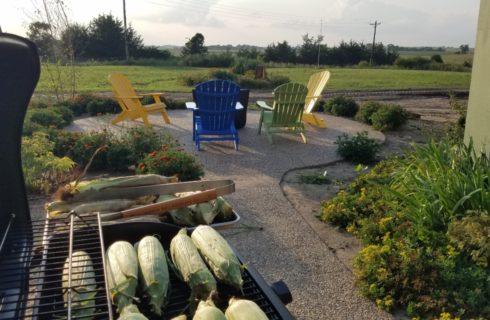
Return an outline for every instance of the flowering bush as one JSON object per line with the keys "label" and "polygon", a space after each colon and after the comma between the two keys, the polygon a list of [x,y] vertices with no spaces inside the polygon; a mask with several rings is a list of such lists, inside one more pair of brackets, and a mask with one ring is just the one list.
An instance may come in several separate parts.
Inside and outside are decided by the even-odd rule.
{"label": "flowering bush", "polygon": [[172,148],[166,145],[160,150],[151,152],[138,164],[136,172],[140,174],[149,173],[153,173],[168,176],[176,176],[181,181],[199,180],[204,174],[202,166],[195,157],[185,152],[181,149]]}

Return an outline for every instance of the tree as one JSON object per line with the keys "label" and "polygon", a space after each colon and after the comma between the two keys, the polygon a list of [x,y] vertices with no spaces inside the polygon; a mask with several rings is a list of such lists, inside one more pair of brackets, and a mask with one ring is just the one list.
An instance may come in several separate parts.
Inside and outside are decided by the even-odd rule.
{"label": "tree", "polygon": [[[111,14],[106,15],[102,14],[90,22],[88,29],[89,40],[87,48],[87,56],[96,59],[125,59],[124,34],[124,30],[122,22]],[[130,25],[127,30],[129,53],[133,54],[138,50],[142,48],[142,39]]]}
{"label": "tree", "polygon": [[[299,62],[306,64],[316,64],[318,61],[318,56],[319,52],[318,52],[320,44],[324,37],[320,36],[319,35],[316,39],[313,37],[310,38],[306,33],[303,37],[303,43],[299,49],[298,58]],[[323,48],[320,48],[320,52],[321,52]]]}
{"label": "tree", "polygon": [[296,61],[296,53],[295,49],[290,46],[287,41],[283,41],[282,43],[272,44],[268,46],[265,50],[264,55],[264,61],[280,62],[293,63]]}
{"label": "tree", "polygon": [[67,49],[71,48],[73,55],[75,59],[86,58],[86,52],[89,42],[89,36],[87,28],[85,26],[78,24],[71,24],[62,32],[61,36],[61,40],[62,46],[65,50],[64,54],[69,56],[69,52],[66,52]]}
{"label": "tree", "polygon": [[461,54],[465,54],[469,53],[469,45],[467,44],[463,44],[465,45],[460,45],[460,52]]}
{"label": "tree", "polygon": [[50,32],[50,26],[47,22],[36,21],[29,24],[27,33],[27,37],[37,45],[39,55],[46,58],[53,59],[54,57],[53,47],[55,44],[56,40]]}
{"label": "tree", "polygon": [[187,41],[183,49],[182,50],[182,55],[184,56],[196,54],[203,54],[207,53],[207,49],[204,45],[204,36],[200,33],[196,33],[192,38]]}

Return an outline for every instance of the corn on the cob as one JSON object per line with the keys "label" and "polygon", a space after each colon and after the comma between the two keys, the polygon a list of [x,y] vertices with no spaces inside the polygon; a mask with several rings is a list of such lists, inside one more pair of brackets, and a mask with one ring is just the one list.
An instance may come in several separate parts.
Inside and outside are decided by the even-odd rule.
{"label": "corn on the cob", "polygon": [[173,318],[170,320],[187,320],[187,316],[184,314],[182,315],[180,315]]}
{"label": "corn on the cob", "polygon": [[111,296],[113,302],[117,307],[120,313],[124,307],[132,303],[135,293],[138,281],[138,262],[135,250],[129,242],[123,241],[116,241],[108,249],[106,255],[107,272],[106,277],[107,277]]}
{"label": "corn on the cob", "polygon": [[166,304],[169,285],[169,273],[165,253],[163,248],[159,240],[152,236],[146,236],[138,242],[135,246],[137,254],[140,273],[140,283],[143,290],[149,298],[149,302],[152,308],[152,312],[160,316],[162,315],[162,307]]}
{"label": "corn on the cob", "polygon": [[200,225],[192,232],[191,237],[199,252],[218,280],[242,290],[243,280],[241,274],[241,267],[240,262],[227,242],[219,233],[209,226]]}
{"label": "corn on the cob", "polygon": [[200,301],[198,305],[198,307],[194,315],[193,320],[226,320],[226,318],[222,311],[215,306],[211,299],[206,300],[208,301]]}
{"label": "corn on the cob", "polygon": [[[92,262],[90,257],[85,251],[77,251],[72,254],[71,261],[71,308],[73,316],[82,317],[85,319],[92,319],[95,312],[95,306],[96,284],[95,275]],[[69,257],[65,260],[62,277],[62,285],[64,289],[67,289],[69,285],[69,273],[70,259]],[[70,298],[67,290],[64,295],[64,301],[66,307]]]}
{"label": "corn on the cob", "polygon": [[203,300],[207,299],[213,291],[216,291],[216,281],[199,254],[191,239],[187,234],[187,230],[185,228],[180,230],[176,236],[172,240],[170,246],[170,251],[172,260],[184,282],[188,284],[191,289],[191,299],[197,298]]}
{"label": "corn on the cob", "polygon": [[217,214],[217,212],[211,203],[207,202],[203,202],[205,203],[200,203],[188,206],[188,207],[193,213],[193,218],[195,225],[204,224],[208,225],[212,223]]}
{"label": "corn on the cob", "polygon": [[217,212],[217,217],[218,217],[225,221],[228,221],[233,219],[233,209],[231,206],[223,197],[219,196],[214,202],[215,211]]}
{"label": "corn on the cob", "polygon": [[[193,220],[193,214],[190,210],[189,208],[185,207],[176,209],[169,211],[171,218],[172,216],[172,221],[176,224],[183,226],[194,226],[195,224]],[[167,201],[168,200],[175,199],[176,197],[177,196],[169,195],[161,195],[157,200],[157,202]]]}
{"label": "corn on the cob", "polygon": [[120,313],[118,320],[147,320],[149,319],[142,314],[141,314],[139,310],[136,305],[132,304],[129,304],[124,307]]}
{"label": "corn on the cob", "polygon": [[255,302],[249,300],[230,298],[229,305],[225,312],[226,319],[229,320],[268,320],[268,317],[266,315]]}

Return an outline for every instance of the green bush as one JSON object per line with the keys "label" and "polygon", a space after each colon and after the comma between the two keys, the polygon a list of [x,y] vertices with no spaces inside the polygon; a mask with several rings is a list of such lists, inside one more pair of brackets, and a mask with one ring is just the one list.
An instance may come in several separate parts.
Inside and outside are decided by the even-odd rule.
{"label": "green bush", "polygon": [[316,112],[325,112],[325,107],[326,101],[322,99],[320,99],[315,105],[313,111]]}
{"label": "green bush", "polygon": [[407,122],[408,118],[408,114],[401,106],[397,105],[383,105],[376,112],[372,114],[370,118],[372,125],[376,130],[387,131],[395,130]]}
{"label": "green bush", "polygon": [[245,75],[246,72],[250,70],[255,70],[258,65],[260,64],[258,60],[241,57],[240,58],[236,58],[232,68],[233,73],[243,75]]}
{"label": "green bush", "polygon": [[95,156],[89,170],[94,171],[110,169],[107,162],[107,149],[111,144],[111,140],[115,138],[110,132],[106,131],[101,132],[93,132],[86,134],[82,134],[74,143],[70,156],[73,160],[82,166],[86,166],[92,156],[98,148],[104,147],[104,149]]}
{"label": "green bush", "polygon": [[337,141],[334,143],[338,145],[337,152],[340,156],[346,160],[358,163],[362,163],[365,164],[375,162],[376,154],[380,148],[380,144],[374,139],[368,137],[368,134],[365,130],[364,132],[358,133],[352,138],[345,134],[338,136]]}
{"label": "green bush", "polygon": [[23,137],[21,150],[22,154],[22,165],[25,183],[28,191],[32,192],[48,194],[54,190],[60,183],[64,181],[64,177],[71,172],[75,164],[72,160],[67,157],[60,158],[55,156],[52,151],[55,144],[50,141],[45,133],[39,132],[34,132],[32,137]]}
{"label": "green bush", "polygon": [[93,116],[110,113],[111,114],[117,113],[121,111],[120,107],[116,101],[110,98],[95,98],[95,99],[88,101],[87,106],[86,104],[86,109],[89,114],[89,115]]}
{"label": "green bush", "polygon": [[344,96],[336,96],[331,99],[326,103],[324,107],[326,112],[330,113],[337,116],[348,117],[354,117],[357,112],[358,112],[359,108],[358,104],[352,98]]}
{"label": "green bush", "polygon": [[73,117],[74,115],[72,111],[69,107],[62,105],[57,105],[52,107],[54,111],[60,115],[63,121],[62,123],[62,127],[64,127],[70,125],[73,121]]}
{"label": "green bush", "polygon": [[274,88],[283,84],[290,82],[290,81],[289,77],[280,75],[272,75],[268,77],[267,80],[270,84],[271,87]]}
{"label": "green bush", "polygon": [[190,86],[191,87],[196,85],[209,79],[209,78],[206,74],[200,73],[183,73],[178,77],[178,81],[182,84],[186,86]]}
{"label": "green bush", "polygon": [[62,128],[65,122],[63,119],[62,115],[57,112],[52,108],[47,108],[43,109],[33,109],[28,111],[26,117],[29,121],[40,125],[44,127],[49,127]]}
{"label": "green bush", "polygon": [[136,164],[138,159],[136,159],[134,152],[129,145],[123,143],[119,143],[112,141],[109,147],[108,145],[106,158],[107,160],[107,168],[111,171],[123,172],[128,170],[129,167]]}
{"label": "green bush", "polygon": [[375,113],[382,107],[382,104],[374,101],[368,101],[361,106],[355,117],[355,120],[371,125],[372,125],[371,116]]}
{"label": "green bush", "polygon": [[237,80],[237,76],[229,71],[217,69],[219,70],[216,70],[210,71],[210,78],[215,79],[227,80],[231,81],[235,81]]}
{"label": "green bush", "polygon": [[202,67],[209,67],[226,68],[231,67],[234,62],[234,58],[231,54],[227,53],[220,53],[216,54],[199,54],[189,55],[182,57],[180,63],[187,66]]}
{"label": "green bush", "polygon": [[187,153],[180,149],[165,147],[161,150],[152,152],[147,155],[138,165],[136,172],[140,174],[149,173],[153,173],[168,176],[177,176],[180,181],[184,181],[199,180],[204,174],[202,166],[195,157]]}
{"label": "green bush", "polygon": [[434,54],[436,55],[432,55],[430,59],[433,62],[439,63],[443,63],[443,60],[441,55],[439,54]]}
{"label": "green bush", "polygon": [[396,158],[381,162],[367,174],[359,177],[335,197],[322,203],[322,220],[334,223],[359,237],[366,245],[354,260],[354,272],[361,292],[375,301],[379,307],[388,310],[402,307],[410,317],[429,319],[435,318],[486,319],[490,318],[490,307],[488,303],[490,296],[490,270],[488,266],[490,254],[490,219],[487,212],[490,207],[490,192],[487,178],[490,173],[490,161],[487,157],[476,154],[471,143],[467,146],[462,144],[454,146],[444,142],[431,142],[426,146],[417,147],[402,159]]}
{"label": "green bush", "polygon": [[411,69],[426,70],[430,69],[431,60],[429,59],[418,56],[414,57],[405,58],[399,57],[395,60],[394,65],[398,67],[398,68],[407,69]]}
{"label": "green bush", "polygon": [[72,113],[73,111],[74,116],[79,116],[83,114],[87,113],[87,105],[88,103],[96,98],[95,96],[88,94],[81,94],[83,95],[79,95],[72,99],[66,101],[61,104],[64,105],[71,109]]}
{"label": "green bush", "polygon": [[247,77],[241,77],[238,81],[238,83],[242,89],[264,89],[271,88],[270,84],[268,81],[261,79],[255,79]]}

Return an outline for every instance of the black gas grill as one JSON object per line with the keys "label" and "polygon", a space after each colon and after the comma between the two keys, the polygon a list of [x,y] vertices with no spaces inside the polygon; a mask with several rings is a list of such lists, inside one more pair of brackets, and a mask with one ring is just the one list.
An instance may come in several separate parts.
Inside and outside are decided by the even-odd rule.
{"label": "black gas grill", "polygon": [[[86,304],[88,308],[95,305],[95,319],[116,319],[117,315],[111,303],[105,278],[104,251],[113,241],[124,240],[134,243],[146,235],[158,235],[165,249],[169,249],[170,239],[180,230],[177,226],[141,219],[107,225],[102,225],[98,214],[80,215],[73,214],[63,218],[31,221],[20,164],[20,143],[23,120],[28,103],[39,77],[39,61],[35,46],[24,38],[0,33],[0,115],[0,199],[0,319],[83,319],[72,312],[77,296],[76,288],[71,286],[71,280],[63,284],[63,271],[71,279],[77,272],[72,266],[70,258],[73,252],[81,250],[89,254],[93,265],[96,288],[86,301],[93,300],[93,304]],[[283,304],[290,302],[291,298],[283,283],[278,283],[270,287],[252,267],[248,266],[243,275],[244,279],[243,294],[230,287],[218,284],[218,294],[215,298],[218,307],[225,308],[230,297],[236,296],[254,300],[271,319],[293,319]],[[165,310],[164,320],[183,313],[189,314],[188,301],[190,294],[189,288],[171,272],[171,288],[168,305]],[[144,314],[152,319],[144,300],[138,306]],[[284,294],[278,294],[281,288]]]}

